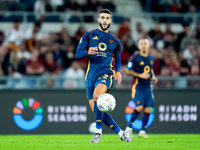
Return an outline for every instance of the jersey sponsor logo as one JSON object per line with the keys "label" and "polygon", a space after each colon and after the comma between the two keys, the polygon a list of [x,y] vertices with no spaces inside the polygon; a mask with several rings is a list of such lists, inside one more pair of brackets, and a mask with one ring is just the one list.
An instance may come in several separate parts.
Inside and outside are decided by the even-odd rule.
{"label": "jersey sponsor logo", "polygon": [[144,62],[142,61],[141,60],[140,65],[144,65]]}
{"label": "jersey sponsor logo", "polygon": [[113,44],[113,40],[111,39],[109,39],[109,43],[112,44]]}
{"label": "jersey sponsor logo", "polygon": [[144,72],[149,73],[150,71],[150,67],[149,66],[145,66],[144,68]]}
{"label": "jersey sponsor logo", "polygon": [[107,45],[105,43],[101,42],[100,44],[99,42],[98,48],[99,50],[104,51],[107,49]]}
{"label": "jersey sponsor logo", "polygon": [[98,37],[96,36],[92,39],[97,40],[98,40]]}

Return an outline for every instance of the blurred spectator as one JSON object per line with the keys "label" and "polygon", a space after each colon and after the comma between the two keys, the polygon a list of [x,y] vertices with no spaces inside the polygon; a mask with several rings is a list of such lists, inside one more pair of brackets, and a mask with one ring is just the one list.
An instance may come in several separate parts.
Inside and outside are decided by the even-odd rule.
{"label": "blurred spectator", "polygon": [[183,50],[183,58],[187,60],[189,63],[190,65],[193,58],[194,59],[196,56],[196,50],[194,49],[194,45],[190,43],[189,43],[186,49]]}
{"label": "blurred spectator", "polygon": [[62,63],[63,68],[69,68],[67,67],[71,66],[72,62],[75,60],[74,49],[74,45],[72,44],[68,44],[70,45],[63,46],[61,51],[60,54],[62,60],[61,64]]}
{"label": "blurred spectator", "polygon": [[181,76],[185,76],[189,74],[189,69],[190,67],[187,61],[188,60],[183,59],[182,61],[181,59],[180,68],[180,74]]}
{"label": "blurred spectator", "polygon": [[0,47],[0,76],[5,75],[12,75],[12,68],[9,61],[9,54],[7,52],[7,47]]}
{"label": "blurred spectator", "polygon": [[198,21],[197,21],[195,29],[196,35],[197,40],[200,42],[200,20]]}
{"label": "blurred spectator", "polygon": [[189,11],[185,14],[183,18],[183,22],[185,22],[192,23],[194,20],[194,15],[196,12],[196,7],[193,5],[189,5]]}
{"label": "blurred spectator", "polygon": [[131,33],[130,20],[129,18],[125,18],[124,22],[119,26],[117,33],[118,38],[120,39],[124,34],[128,36],[129,37],[131,37]]}
{"label": "blurred spectator", "polygon": [[167,23],[165,26],[165,30],[163,34],[164,34],[164,36],[167,34],[169,34],[173,36],[173,41],[176,37],[176,33],[172,31],[171,26],[171,24]]}
{"label": "blurred spectator", "polygon": [[163,76],[169,76],[170,74],[170,70],[168,66],[162,66],[161,68],[160,75]]}
{"label": "blurred spectator", "polygon": [[46,70],[47,71],[49,75],[53,76],[57,76],[59,75],[61,71],[61,67],[59,63],[55,61],[54,56],[52,52],[47,52],[45,55],[44,65]]}
{"label": "blurred spectator", "polygon": [[[47,72],[47,75],[46,73],[45,78],[51,77],[55,77],[59,75],[61,71],[61,67],[59,63],[55,61],[54,56],[52,52],[47,52],[45,55],[44,65]],[[56,87],[60,86],[59,85],[59,81],[55,80],[53,80],[49,79],[48,81],[47,79],[47,83],[45,83],[49,88]]]}
{"label": "blurred spectator", "polygon": [[121,37],[120,42],[121,40],[121,46],[123,46],[124,51],[130,52],[129,53],[130,55],[134,53],[133,52],[137,49],[136,47],[132,47],[132,44],[130,40],[129,39],[129,38],[127,34],[123,34]]}
{"label": "blurred spectator", "polygon": [[28,28],[28,29],[25,34],[25,38],[28,39],[33,38],[35,35],[35,40],[40,40],[44,37],[44,33],[41,32],[42,22],[38,21],[37,21],[33,23],[35,24],[34,25],[33,28]]}
{"label": "blurred spectator", "polygon": [[36,19],[40,21],[41,21],[45,20],[46,16],[45,17],[46,12],[52,11],[52,9],[49,3],[49,0],[37,0],[34,5],[34,11],[36,14]]}
{"label": "blurred spectator", "polygon": [[86,4],[84,12],[85,11],[90,11],[94,12],[98,11],[97,8],[102,5],[101,4],[99,1],[100,0],[88,0],[87,4]]}
{"label": "blurred spectator", "polygon": [[26,10],[26,5],[22,2],[19,0],[9,0],[7,1],[6,2],[7,6],[9,11],[21,11]]}
{"label": "blurred spectator", "polygon": [[129,52],[124,49],[124,45],[121,45],[121,63],[123,64],[127,64],[129,60],[130,56]]}
{"label": "blurred spectator", "polygon": [[114,1],[115,0],[109,0],[105,1],[101,1],[101,3],[102,7],[108,9],[112,11],[110,12],[115,12],[116,10],[116,5]]}
{"label": "blurred spectator", "polygon": [[149,34],[149,36],[153,39],[156,44],[157,40],[161,39],[163,35],[162,31],[161,31],[159,23],[155,23],[154,28],[150,30],[148,34]]}
{"label": "blurred spectator", "polygon": [[163,65],[164,65],[164,60],[163,62],[162,56],[157,49],[152,49],[152,52],[151,53],[154,58],[153,70],[154,70],[155,75],[160,75],[160,71]]}
{"label": "blurred spectator", "polygon": [[137,22],[136,24],[136,28],[132,33],[132,37],[135,43],[139,43],[137,42],[142,38],[144,38],[147,33],[148,32],[144,30],[141,22]]}
{"label": "blurred spectator", "polygon": [[77,0],[66,0],[64,4],[65,10],[66,12],[75,11],[81,11],[81,7],[78,2],[75,1]]}
{"label": "blurred spectator", "polygon": [[86,31],[85,27],[81,26],[77,28],[79,29],[75,32],[75,36],[73,38],[72,36],[72,41],[74,45],[75,49],[76,49],[82,36],[84,35]]}
{"label": "blurred spectator", "polygon": [[45,72],[45,68],[43,63],[39,58],[39,51],[36,49],[35,48],[32,52],[32,56],[31,59],[27,60],[26,67],[26,74],[29,75],[34,75],[32,76],[37,75],[41,75]]}
{"label": "blurred spectator", "polygon": [[189,34],[190,27],[188,23],[182,23],[183,28],[183,32],[179,33],[177,37],[177,40],[175,41],[176,49],[175,49],[177,53],[181,51],[180,45],[182,40],[186,35],[187,37],[188,32]]}
{"label": "blurred spectator", "polygon": [[180,44],[182,44],[180,46],[181,50],[182,50],[186,49],[188,45],[193,45],[195,50],[197,50],[198,46],[199,46],[199,42],[196,38],[196,32],[194,31],[190,31],[182,40]]}
{"label": "blurred spectator", "polygon": [[56,9],[60,6],[63,6],[64,2],[63,0],[50,0],[50,4],[51,4],[53,10],[56,11],[58,10]]}
{"label": "blurred spectator", "polygon": [[196,76],[200,75],[200,70],[199,65],[191,65],[190,71],[190,75],[195,76]]}
{"label": "blurred spectator", "polygon": [[4,34],[0,29],[0,47],[4,41]]}
{"label": "blurred spectator", "polygon": [[82,82],[83,85],[79,84],[81,83],[77,81],[79,78],[80,80],[78,81],[83,81],[83,79],[85,75],[85,73],[83,69],[81,68],[79,63],[75,61],[74,61],[70,67],[68,68],[64,74],[64,78],[65,77],[70,79],[66,79],[63,84],[63,87],[66,88],[76,88],[80,87],[79,88],[84,86],[84,82],[83,84]]}
{"label": "blurred spectator", "polygon": [[30,59],[31,59],[31,53],[30,53],[26,50],[25,43],[26,42],[22,42],[20,46],[19,45],[19,50],[15,52],[15,51],[12,52],[10,58],[10,60],[13,60],[10,62],[14,62],[10,64],[12,64],[13,71],[16,72],[20,73],[21,74],[26,74],[25,65],[26,65],[26,61]]}
{"label": "blurred spectator", "polygon": [[[165,79],[167,80],[162,80],[158,82],[158,85],[161,87],[169,88],[173,86],[173,84],[174,84],[172,80],[169,80]],[[170,76],[171,73],[169,67],[165,66],[162,66],[160,73],[161,76]]]}
{"label": "blurred spectator", "polygon": [[14,20],[12,28],[6,30],[5,33],[5,39],[3,45],[7,45],[11,42],[15,42],[16,45],[20,45],[20,44],[24,37],[23,36],[24,34],[22,30],[20,30],[20,24],[19,20],[15,19],[17,20]]}

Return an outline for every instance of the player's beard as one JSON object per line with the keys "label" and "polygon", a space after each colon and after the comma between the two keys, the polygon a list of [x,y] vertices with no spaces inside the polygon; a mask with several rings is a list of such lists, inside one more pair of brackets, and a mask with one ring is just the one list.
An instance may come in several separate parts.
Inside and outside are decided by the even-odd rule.
{"label": "player's beard", "polygon": [[110,26],[110,24],[108,24],[106,28],[103,28],[102,24],[100,22],[99,25],[102,30],[102,31],[106,31]]}

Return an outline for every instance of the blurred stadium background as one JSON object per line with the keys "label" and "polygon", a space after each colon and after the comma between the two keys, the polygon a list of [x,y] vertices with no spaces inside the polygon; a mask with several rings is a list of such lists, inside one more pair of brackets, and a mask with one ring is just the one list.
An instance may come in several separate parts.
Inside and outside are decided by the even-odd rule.
{"label": "blurred stadium background", "polygon": [[[48,123],[58,121],[55,116],[70,113],[71,118],[66,121],[67,116],[59,125],[52,125],[46,124],[30,131],[30,133],[73,133],[70,128],[64,132],[61,129],[67,126],[63,123],[70,121],[74,123],[68,126],[77,126],[76,122],[88,122],[80,125],[87,128],[93,119],[87,103],[85,92],[84,76],[87,65],[86,59],[76,60],[74,56],[79,40],[85,32],[97,28],[97,12],[103,8],[109,8],[113,13],[113,22],[110,28],[111,32],[118,36],[121,41],[122,47],[121,55],[123,80],[120,87],[114,82],[112,89],[114,94],[119,102],[115,111],[116,115],[120,113],[124,113],[125,107],[130,99],[130,91],[132,78],[126,75],[124,71],[130,56],[137,51],[137,43],[140,38],[147,38],[150,42],[151,47],[149,52],[155,57],[154,67],[154,71],[159,80],[158,84],[154,86],[156,100],[161,102],[156,103],[155,114],[155,119],[156,123],[150,132],[155,133],[194,133],[200,132],[197,127],[199,123],[197,118],[199,113],[197,109],[199,105],[200,75],[200,2],[196,0],[110,0],[0,0],[0,94],[2,102],[2,108],[6,113],[0,117],[6,120],[3,125],[0,134],[27,134],[23,129],[17,128],[13,120],[13,114],[20,114],[20,111],[14,110],[15,106],[21,109],[26,106],[32,108],[31,101],[39,101],[43,110],[44,120]],[[27,110],[22,116],[28,120],[31,119],[34,114],[31,110]],[[118,119],[125,128],[126,123],[124,115]],[[69,111],[61,111],[59,106],[66,106],[63,108],[76,109]],[[56,130],[46,131],[46,125],[53,129],[57,126],[60,130]],[[186,130],[180,126],[184,124],[183,127],[192,126],[191,130]],[[14,130],[7,129],[7,125],[11,123]],[[155,127],[162,128],[163,125],[167,128],[158,131]],[[163,122],[174,122],[171,124],[162,124]],[[82,117],[77,120],[77,113]],[[22,102],[24,107],[19,107],[21,106],[18,102]],[[89,133],[87,129],[82,133]],[[172,118],[174,113],[176,119]],[[75,113],[75,120],[72,119]],[[30,101],[29,97],[33,97]]]}

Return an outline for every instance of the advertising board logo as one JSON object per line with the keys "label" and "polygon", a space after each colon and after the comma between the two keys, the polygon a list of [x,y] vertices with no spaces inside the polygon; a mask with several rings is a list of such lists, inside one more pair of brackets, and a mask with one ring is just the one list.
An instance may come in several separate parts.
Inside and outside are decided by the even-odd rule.
{"label": "advertising board logo", "polygon": [[38,101],[36,101],[32,98],[23,98],[22,100],[18,101],[13,109],[13,117],[14,121],[18,127],[24,130],[33,130],[37,128],[41,123],[43,119],[43,109]]}
{"label": "advertising board logo", "polygon": [[[136,107],[136,106],[133,100],[129,101],[129,102],[126,108],[125,107],[125,111],[126,115],[125,113],[125,118],[128,124],[130,122],[131,116],[131,115],[133,111]],[[142,128],[142,120],[138,119],[136,119],[133,124],[132,127],[133,128],[139,130]],[[152,108],[149,118],[149,120],[147,124],[147,128],[148,127],[153,123],[155,116],[154,112],[154,108]]]}

